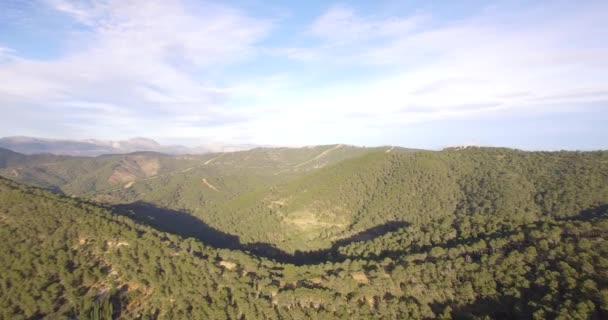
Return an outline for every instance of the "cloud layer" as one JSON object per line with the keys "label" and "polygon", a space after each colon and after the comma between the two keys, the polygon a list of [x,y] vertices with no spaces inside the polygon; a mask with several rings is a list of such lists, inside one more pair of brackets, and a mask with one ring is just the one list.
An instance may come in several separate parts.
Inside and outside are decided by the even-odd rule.
{"label": "cloud layer", "polygon": [[[0,107],[5,115],[0,121],[1,135],[25,134],[67,138],[90,137],[117,139],[133,136],[147,136],[178,142],[224,141],[228,143],[305,144],[342,142],[361,144],[442,144],[440,136],[433,140],[394,137],[422,124],[438,124],[434,130],[446,130],[445,144],[453,143],[445,126],[450,121],[496,121],[506,119],[578,115],[597,112],[604,117],[608,94],[608,6],[603,2],[530,4],[517,8],[509,2],[477,10],[469,15],[446,17],[422,6],[416,11],[388,14],[339,4],[320,9],[318,15],[287,36],[281,30],[290,24],[286,17],[254,14],[236,5],[179,1],[87,1],[49,0],[43,3],[52,17],[71,22],[62,35],[62,54],[48,59],[28,58],[15,41],[0,42]],[[14,20],[3,23],[28,24],[45,22]],[[483,133],[473,130],[462,139]]]}

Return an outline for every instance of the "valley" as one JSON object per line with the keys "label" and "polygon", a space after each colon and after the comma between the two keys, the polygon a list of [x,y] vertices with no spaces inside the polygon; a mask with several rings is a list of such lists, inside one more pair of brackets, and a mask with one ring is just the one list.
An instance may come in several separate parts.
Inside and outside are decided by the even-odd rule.
{"label": "valley", "polygon": [[[474,318],[562,314],[572,303],[578,307],[568,312],[575,318],[584,314],[601,317],[605,315],[608,244],[608,152],[530,152],[501,148],[470,148],[432,151],[388,147],[364,148],[342,145],[299,148],[264,148],[228,153],[176,156],[150,152],[92,157],[25,155],[1,149],[2,242],[11,243],[2,254],[21,258],[5,260],[4,270],[43,271],[43,277],[30,277],[25,288],[40,292],[40,301],[2,299],[4,318],[92,314],[115,318],[194,318],[200,317],[244,319],[299,317],[304,318],[385,318],[389,314],[418,318],[435,318],[444,315]],[[13,273],[1,279],[0,285],[13,296],[22,294],[14,284],[21,277]],[[14,232],[35,236],[20,246]],[[61,271],[66,262],[77,273],[69,277]],[[26,252],[43,250],[49,255],[28,256]],[[59,254],[68,256],[61,261],[51,257]],[[55,290],[41,289],[54,282]],[[558,272],[563,279],[554,284]]]}

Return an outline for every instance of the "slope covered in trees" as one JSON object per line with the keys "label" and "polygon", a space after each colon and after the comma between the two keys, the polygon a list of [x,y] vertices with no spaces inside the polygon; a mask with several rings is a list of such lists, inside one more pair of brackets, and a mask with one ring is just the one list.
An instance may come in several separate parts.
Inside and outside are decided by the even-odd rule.
{"label": "slope covered in trees", "polygon": [[[290,253],[327,249],[344,241],[363,240],[388,231],[396,225],[439,222],[456,230],[462,236],[494,232],[506,226],[535,222],[544,217],[562,218],[608,202],[608,152],[529,152],[500,148],[480,148],[450,149],[439,152],[410,150],[397,148],[358,148],[340,145],[309,148],[256,149],[243,152],[197,156],[171,156],[153,153],[141,153],[91,158],[58,157],[42,160],[26,155],[26,160],[0,170],[4,176],[33,185],[135,210],[138,215],[146,217],[150,211],[140,209],[154,207],[155,220],[165,211],[169,221],[176,211],[194,216],[209,227],[238,238],[238,242]],[[179,229],[188,228],[190,224],[186,218],[186,225],[180,227],[178,219],[168,231],[179,233]]]}
{"label": "slope covered in trees", "polygon": [[[545,217],[563,218],[598,205],[605,204],[608,198],[608,152],[526,152],[495,148],[469,148],[462,150],[448,150],[440,152],[386,153],[381,151],[373,152],[326,167],[304,175],[244,194],[231,201],[226,201],[204,218],[220,229],[240,236],[244,240],[272,243],[287,251],[312,250],[329,246],[338,239],[358,235],[364,237],[363,231],[393,221],[412,223],[428,223],[441,221],[445,225],[457,228],[464,236],[473,233],[490,233],[501,229],[503,225],[516,225],[533,222]],[[255,221],[267,221],[256,227]]]}
{"label": "slope covered in trees", "polygon": [[3,271],[0,275],[0,313],[6,319],[58,318],[195,319],[379,319],[412,318],[510,319],[514,318],[545,319],[600,319],[608,316],[608,211],[602,206],[560,219],[547,214],[535,222],[509,226],[495,232],[441,237],[436,234],[454,234],[453,229],[440,223],[415,223],[370,242],[354,242],[340,254],[349,255],[345,260],[334,259],[297,266],[275,262],[236,250],[215,249],[193,239],[185,239],[140,225],[103,207],[0,179],[0,263]]}

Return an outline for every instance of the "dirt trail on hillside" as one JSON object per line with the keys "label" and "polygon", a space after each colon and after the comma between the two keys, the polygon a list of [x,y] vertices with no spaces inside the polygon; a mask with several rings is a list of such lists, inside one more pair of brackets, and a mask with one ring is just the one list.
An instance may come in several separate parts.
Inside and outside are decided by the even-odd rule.
{"label": "dirt trail on hillside", "polygon": [[223,156],[226,153],[223,153],[214,158],[208,160],[202,165],[207,165]]}
{"label": "dirt trail on hillside", "polygon": [[219,191],[216,187],[209,182],[208,182],[206,178],[203,178],[202,181],[206,186],[215,191],[216,191],[220,192]]}
{"label": "dirt trail on hillside", "polygon": [[296,165],[290,168],[284,169],[273,174],[275,176],[280,174],[297,168],[313,161],[317,160],[330,152],[339,148],[343,146],[341,144],[329,149],[322,152],[316,156],[310,159]]}
{"label": "dirt trail on hillside", "polygon": [[343,146],[341,144],[329,149],[324,151],[318,155],[313,158],[296,165],[292,168],[296,168],[311,162],[320,158],[324,156],[330,152],[339,148]]}
{"label": "dirt trail on hillside", "polygon": [[386,153],[389,153],[394,150],[394,146],[390,146],[392,147],[384,152]]}
{"label": "dirt trail on hillside", "polygon": [[292,169],[290,168],[286,169],[285,169],[275,173],[272,175],[276,175],[275,176],[280,174],[284,172],[290,171]]}

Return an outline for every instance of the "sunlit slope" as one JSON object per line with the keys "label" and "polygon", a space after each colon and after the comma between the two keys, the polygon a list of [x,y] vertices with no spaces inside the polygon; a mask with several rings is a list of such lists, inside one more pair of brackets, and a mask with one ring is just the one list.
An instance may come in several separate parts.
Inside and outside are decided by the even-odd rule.
{"label": "sunlit slope", "polygon": [[241,236],[248,241],[271,242],[286,250],[307,250],[329,246],[332,242],[392,221],[425,222],[447,219],[454,224],[463,216],[475,217],[498,228],[503,222],[526,223],[534,221],[543,216],[565,217],[596,205],[608,203],[608,152],[581,153],[573,152],[525,152],[506,149],[484,148],[469,148],[464,150],[448,150],[439,152],[393,153],[377,151],[312,172],[308,175],[241,196],[218,207],[217,220],[211,221],[221,229]]}
{"label": "sunlit slope", "polygon": [[[207,176],[242,176],[246,180],[249,175],[266,177],[265,180],[270,182],[291,177],[349,158],[368,152],[372,149],[342,145],[297,148],[260,148],[241,152],[175,156],[151,152],[141,152],[123,155],[107,155],[95,157],[82,157],[46,155],[24,155],[4,149],[0,153],[0,175],[20,182],[61,191],[67,194],[91,197],[112,194],[112,198],[123,198],[120,190],[147,186],[161,193],[156,186],[163,185],[170,180],[181,180],[189,176],[196,175],[200,181]],[[185,201],[186,207],[191,202]]]}
{"label": "sunlit slope", "polygon": [[261,148],[241,152],[210,154],[200,158],[192,157],[193,162],[190,166],[166,173],[139,179],[115,188],[96,190],[85,195],[100,201],[122,203],[140,201],[152,203],[160,206],[187,211],[205,217],[216,207],[241,195],[281,182],[286,181],[341,161],[371,152],[375,149],[338,145],[300,148]]}
{"label": "sunlit slope", "polygon": [[18,181],[37,186],[49,188],[63,192],[67,194],[84,195],[102,190],[106,190],[123,187],[133,181],[171,172],[199,163],[201,159],[182,156],[172,156],[156,153],[142,152],[125,155],[110,155],[95,157],[83,157],[44,155],[21,155],[24,160],[19,163],[15,163],[0,170],[0,175]]}

